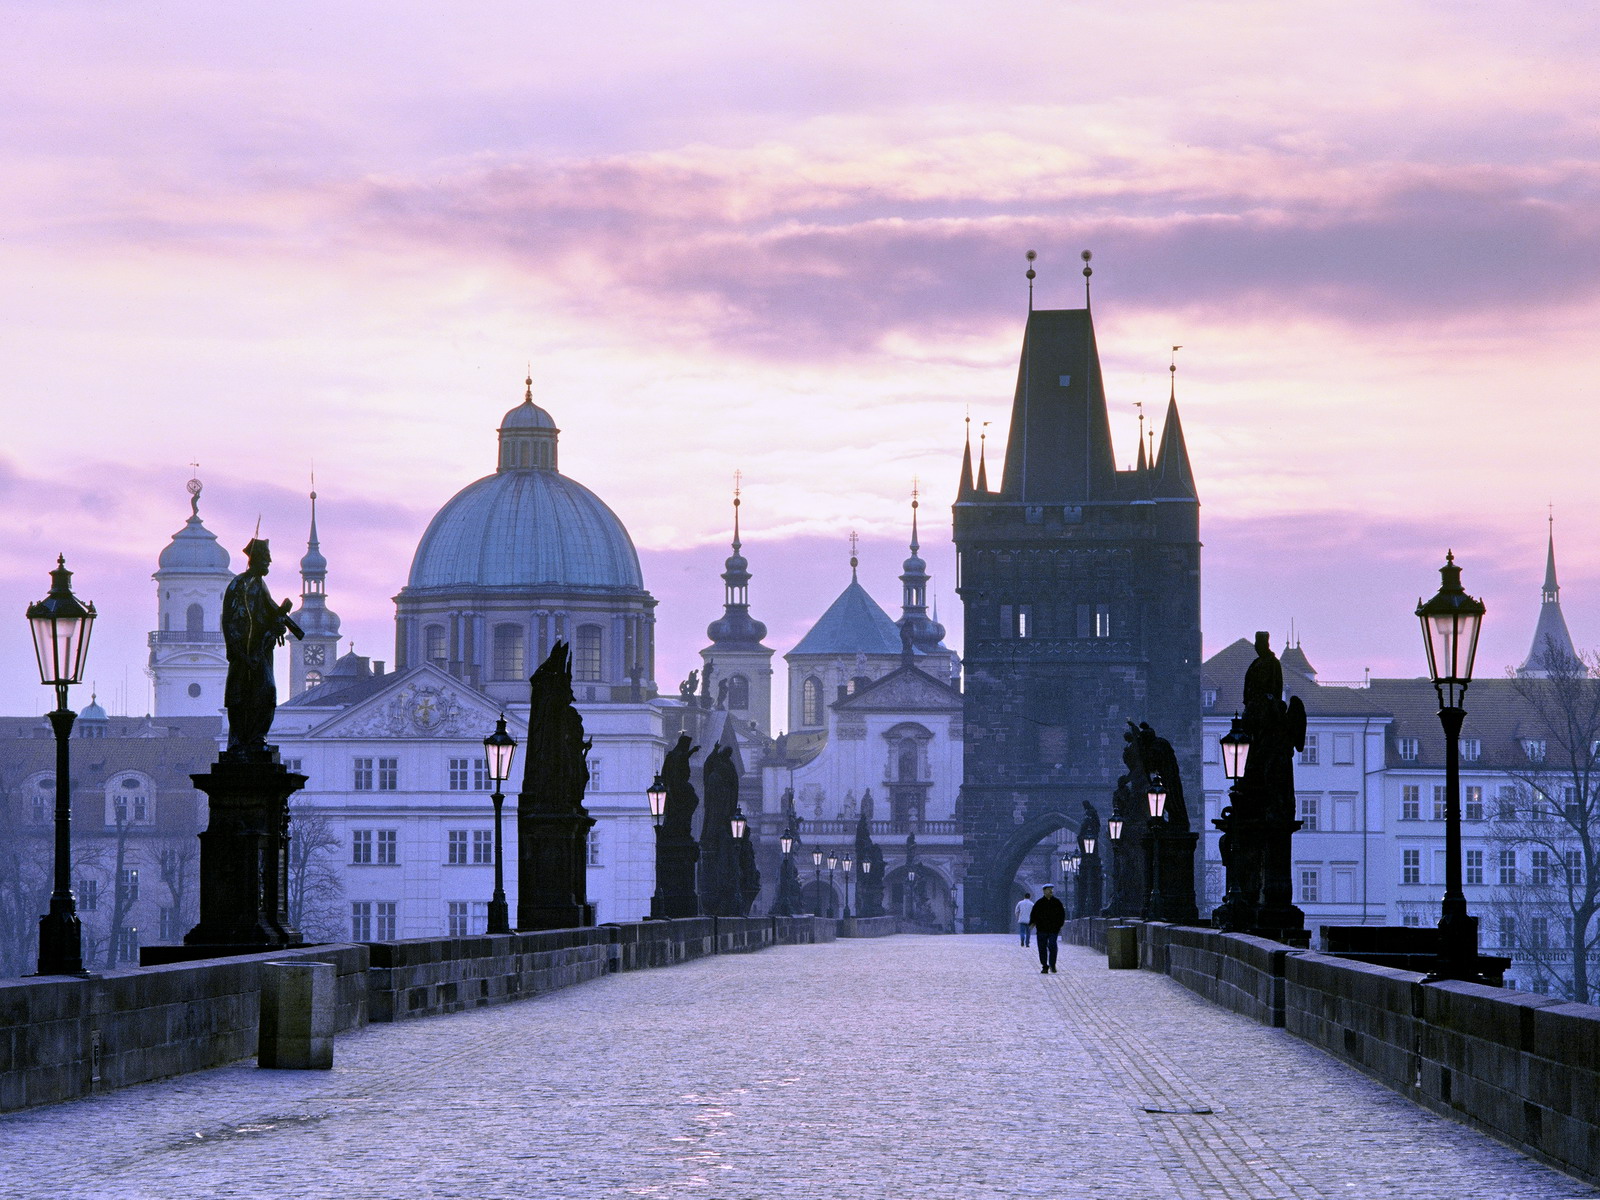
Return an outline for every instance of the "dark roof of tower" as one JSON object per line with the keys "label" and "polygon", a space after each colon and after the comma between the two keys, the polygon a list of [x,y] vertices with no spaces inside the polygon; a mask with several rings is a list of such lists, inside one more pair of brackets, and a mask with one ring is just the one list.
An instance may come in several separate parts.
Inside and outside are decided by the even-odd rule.
{"label": "dark roof of tower", "polygon": [[1545,578],[1541,593],[1541,605],[1529,654],[1518,669],[1518,675],[1542,675],[1548,673],[1554,662],[1576,662],[1578,657],[1560,606],[1554,554],[1552,529],[1547,548],[1547,562]]}
{"label": "dark roof of tower", "polygon": [[1033,310],[1027,320],[1007,445],[1001,494],[1007,500],[1043,503],[1068,503],[1108,496],[1115,487],[1115,468],[1103,386],[1091,315],[1087,309]]}
{"label": "dark roof of tower", "polygon": [[1197,499],[1197,491],[1178,412],[1176,401],[1172,397],[1167,411],[1158,456],[1153,466],[1156,474],[1154,495],[1161,499]]}

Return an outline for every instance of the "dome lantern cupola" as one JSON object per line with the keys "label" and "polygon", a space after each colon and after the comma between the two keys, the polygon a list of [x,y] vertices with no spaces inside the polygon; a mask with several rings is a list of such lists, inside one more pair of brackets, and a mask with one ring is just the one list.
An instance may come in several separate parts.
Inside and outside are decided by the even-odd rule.
{"label": "dome lantern cupola", "polygon": [[498,430],[499,444],[498,471],[529,470],[557,471],[557,444],[559,431],[548,413],[532,402],[531,373],[525,380],[525,402],[507,412]]}

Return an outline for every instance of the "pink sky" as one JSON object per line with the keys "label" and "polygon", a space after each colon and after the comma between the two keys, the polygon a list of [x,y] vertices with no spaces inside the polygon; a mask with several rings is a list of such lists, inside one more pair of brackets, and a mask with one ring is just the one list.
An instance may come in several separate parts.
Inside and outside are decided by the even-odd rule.
{"label": "pink sky", "polygon": [[1600,120],[1593,99],[1598,27],[1582,6],[1530,3],[810,5],[556,4],[125,5],[1,2],[0,380],[9,434],[0,446],[0,610],[16,614],[0,645],[0,711],[43,710],[21,614],[62,550],[102,614],[89,667],[112,710],[144,711],[143,640],[154,619],[153,559],[184,518],[188,462],[199,460],[209,526],[237,550],[261,513],[289,591],[315,465],[332,602],[361,653],[392,658],[391,600],[431,512],[492,465],[493,428],[531,360],[537,398],[562,426],[562,467],[606,499],[630,527],[661,605],[660,682],[681,679],[719,606],[731,473],[744,471],[753,606],[781,654],[845,583],[848,530],[864,534],[864,582],[892,610],[912,477],[924,484],[923,539],[946,624],[958,635],[947,528],[964,416],[1005,426],[1025,305],[1022,251],[1039,250],[1041,307],[1081,304],[1078,250],[1095,250],[1096,316],[1120,458],[1134,455],[1135,403],[1165,400],[1168,346],[1182,343],[1178,391],[1203,503],[1206,649],[1293,621],[1327,679],[1422,671],[1412,608],[1450,545],[1490,607],[1479,671],[1493,675],[1525,655],[1536,615],[1547,502],[1555,505],[1565,611],[1579,646],[1600,646],[1594,398],[1600,299]]}

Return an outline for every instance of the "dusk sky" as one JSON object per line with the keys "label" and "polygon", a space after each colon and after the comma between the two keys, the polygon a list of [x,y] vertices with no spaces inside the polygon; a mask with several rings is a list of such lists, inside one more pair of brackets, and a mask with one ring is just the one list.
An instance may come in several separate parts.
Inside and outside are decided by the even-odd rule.
{"label": "dusk sky", "polygon": [[314,468],[331,603],[359,653],[393,659],[392,605],[426,521],[454,492],[494,468],[494,428],[532,370],[534,395],[560,425],[562,469],[607,500],[632,532],[659,607],[658,683],[672,690],[719,613],[733,471],[742,470],[753,611],[783,653],[848,581],[848,532],[863,534],[863,583],[896,612],[913,478],[922,480],[923,545],[952,645],[961,646],[948,523],[967,413],[1000,458],[1026,304],[1024,250],[1039,251],[1038,306],[1081,306],[1080,250],[1093,249],[1095,315],[1120,462],[1136,454],[1136,403],[1164,409],[1170,353],[1202,504],[1206,653],[1257,630],[1296,631],[1326,680],[1423,673],[1414,609],[1450,546],[1488,609],[1478,673],[1495,676],[1527,654],[1538,606],[1548,507],[1553,505],[1565,613],[1579,648],[1600,647],[1596,329],[1600,327],[1600,28],[1591,5],[1527,3],[628,4],[118,4],[1,2],[0,383],[8,434],[0,445],[0,712],[45,711],[22,616],[60,552],[101,614],[88,668],[110,710],[144,713],[155,557],[187,515],[189,463],[198,461],[206,523],[238,555],[259,517],[276,553],[273,590],[294,594]]}

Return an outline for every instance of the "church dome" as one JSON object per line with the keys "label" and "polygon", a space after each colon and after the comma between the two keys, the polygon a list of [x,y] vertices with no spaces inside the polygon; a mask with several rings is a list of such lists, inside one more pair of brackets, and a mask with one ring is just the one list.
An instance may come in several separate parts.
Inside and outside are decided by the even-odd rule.
{"label": "church dome", "polygon": [[507,413],[499,428],[500,453],[498,471],[469,485],[445,504],[429,525],[418,546],[407,585],[411,589],[510,588],[643,589],[642,571],[632,541],[619,518],[591,491],[556,470],[557,430],[550,415],[531,401],[531,380],[526,401]]}
{"label": "church dome", "polygon": [[198,479],[190,482],[192,514],[183,528],[176,533],[159,555],[158,564],[160,572],[231,574],[230,556],[228,551],[220,545],[215,535],[206,528],[198,514],[198,505],[201,489]]}

